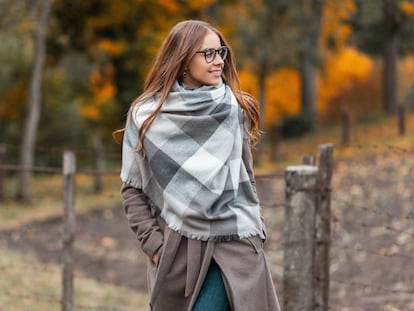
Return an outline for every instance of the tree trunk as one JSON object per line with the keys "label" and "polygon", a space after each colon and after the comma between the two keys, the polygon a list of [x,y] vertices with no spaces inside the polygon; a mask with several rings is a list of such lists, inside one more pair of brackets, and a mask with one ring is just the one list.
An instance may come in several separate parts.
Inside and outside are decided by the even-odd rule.
{"label": "tree trunk", "polygon": [[322,8],[324,4],[324,0],[312,0],[310,4],[306,1],[303,4],[303,22],[302,26],[303,38],[303,44],[300,57],[301,57],[301,66],[300,70],[301,78],[301,89],[302,113],[309,117],[313,125],[315,125],[317,120],[316,97],[316,76],[319,56],[318,53],[318,43],[320,34],[322,13]]}
{"label": "tree trunk", "polygon": [[308,116],[312,123],[312,124],[316,124],[316,84],[315,80],[316,70],[315,65],[311,61],[309,57],[304,57],[301,62],[300,74],[301,84],[302,113],[307,116]]}
{"label": "tree trunk", "polygon": [[397,110],[397,94],[396,90],[397,80],[397,65],[399,42],[399,38],[402,27],[403,19],[399,14],[399,5],[397,0],[384,0],[383,5],[384,24],[385,28],[384,49],[384,62],[383,85],[383,108],[385,113],[389,115],[395,114]]}
{"label": "tree trunk", "polygon": [[18,197],[25,201],[30,201],[31,195],[31,185],[32,173],[30,169],[34,164],[35,145],[39,121],[40,117],[42,96],[41,89],[44,61],[46,53],[46,33],[48,16],[50,11],[53,0],[45,0],[37,2],[31,9],[33,14],[38,8],[40,12],[34,34],[35,53],[29,87],[28,98],[28,112],[26,118],[21,145],[20,156],[20,164],[24,169],[20,172],[18,190]]}
{"label": "tree trunk", "polygon": [[[258,74],[258,83],[259,93],[258,97],[260,113],[260,129],[262,133],[264,133],[265,125],[264,127],[266,112],[265,113],[266,105],[266,75],[267,77],[266,65],[262,65]],[[256,146],[254,159],[256,164],[260,164],[264,162],[265,156],[265,140],[266,138],[264,134]]]}
{"label": "tree trunk", "polygon": [[103,172],[105,169],[104,147],[102,137],[99,133],[94,136],[94,154],[96,174],[95,177],[95,185],[94,189],[95,193],[102,193],[104,186],[104,179]]}
{"label": "tree trunk", "polygon": [[206,14],[208,18],[214,21],[216,21],[218,16],[218,3],[217,1],[213,1],[209,6],[207,6],[206,10]]}

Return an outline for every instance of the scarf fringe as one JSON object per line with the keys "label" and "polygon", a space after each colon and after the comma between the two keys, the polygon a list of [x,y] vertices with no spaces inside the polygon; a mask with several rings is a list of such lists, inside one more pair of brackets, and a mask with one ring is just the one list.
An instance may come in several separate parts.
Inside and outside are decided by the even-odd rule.
{"label": "scarf fringe", "polygon": [[227,242],[249,238],[255,236],[259,236],[263,239],[264,239],[264,235],[259,233],[258,231],[254,231],[248,232],[241,234],[217,235],[215,236],[208,236],[196,234],[193,233],[182,229],[175,225],[169,224],[165,218],[161,216],[164,220],[169,228],[183,236],[189,239],[199,240],[204,241]]}

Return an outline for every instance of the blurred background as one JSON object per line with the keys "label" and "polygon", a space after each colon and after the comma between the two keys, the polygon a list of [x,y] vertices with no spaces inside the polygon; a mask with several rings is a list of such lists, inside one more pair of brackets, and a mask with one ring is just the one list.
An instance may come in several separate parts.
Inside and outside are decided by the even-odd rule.
{"label": "blurred background", "polygon": [[[2,255],[0,289],[0,306],[9,306],[4,310],[57,310],[61,301],[59,297],[62,200],[62,153],[71,149],[76,155],[76,207],[79,220],[76,262],[79,266],[76,310],[129,310],[146,304],[144,267],[145,259],[139,254],[123,217],[119,193],[120,146],[113,141],[111,132],[123,127],[130,103],[141,93],[146,74],[163,39],[174,24],[185,19],[201,19],[210,22],[222,32],[234,51],[242,88],[260,101],[263,134],[261,142],[254,151],[259,191],[265,206],[283,206],[284,183],[268,176],[284,170],[287,165],[299,164],[303,155],[315,152],[321,143],[329,142],[335,146],[335,164],[332,191],[338,247],[331,269],[342,277],[332,285],[333,310],[414,310],[414,283],[397,267],[405,267],[413,249],[409,220],[413,218],[414,81],[414,0],[170,0],[119,0],[0,0],[0,248]],[[283,208],[264,209],[270,224],[269,255],[277,288],[281,291],[283,248],[279,245],[283,223]],[[369,270],[375,267],[395,267],[384,284],[379,282],[385,276]],[[369,259],[369,252],[388,260],[380,264]],[[349,276],[362,276],[362,270],[367,272],[362,281],[349,280]],[[355,229],[352,219],[368,218]],[[364,239],[369,247],[352,247]],[[353,225],[340,226],[341,216]],[[358,252],[358,256],[345,254],[345,250]],[[49,288],[44,280],[59,284]],[[383,246],[373,238],[390,243]],[[390,221],[395,235],[390,237]],[[47,291],[46,297],[35,290]],[[353,206],[357,212],[349,213]]]}
{"label": "blurred background", "polygon": [[30,149],[35,145],[83,149],[104,145],[105,149],[120,150],[111,142],[111,132],[123,126],[129,105],[140,94],[145,76],[165,35],[175,23],[184,19],[204,19],[218,27],[225,35],[235,52],[243,88],[260,99],[263,122],[262,129],[268,133],[263,140],[267,142],[273,129],[279,128],[282,137],[299,135],[316,128],[338,124],[342,111],[347,110],[355,120],[371,119],[381,115],[396,113],[399,104],[412,111],[414,99],[414,5],[412,1],[384,0],[266,1],[203,0],[199,1],[156,1],[123,0],[118,2],[102,0],[69,1],[51,0],[14,1],[0,0],[0,63],[0,141]]}

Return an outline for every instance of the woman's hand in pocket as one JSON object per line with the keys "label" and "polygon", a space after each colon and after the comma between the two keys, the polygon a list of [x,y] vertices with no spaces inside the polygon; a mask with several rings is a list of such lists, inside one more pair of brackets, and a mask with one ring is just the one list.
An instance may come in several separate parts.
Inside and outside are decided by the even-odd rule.
{"label": "woman's hand in pocket", "polygon": [[159,257],[159,250],[158,250],[153,254],[152,259],[153,263],[156,265],[158,265]]}

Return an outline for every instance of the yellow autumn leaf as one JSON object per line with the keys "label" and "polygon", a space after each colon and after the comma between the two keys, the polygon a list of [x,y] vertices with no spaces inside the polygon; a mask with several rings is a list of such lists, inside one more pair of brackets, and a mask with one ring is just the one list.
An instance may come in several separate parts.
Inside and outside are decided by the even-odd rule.
{"label": "yellow autumn leaf", "polygon": [[95,98],[98,105],[107,103],[110,100],[116,95],[116,87],[112,84],[110,83],[106,83],[100,87],[95,93]]}
{"label": "yellow autumn leaf", "polygon": [[88,119],[93,120],[99,120],[101,116],[101,112],[97,106],[89,105],[85,106],[82,106],[81,108],[81,112],[82,116]]}
{"label": "yellow autumn leaf", "polygon": [[318,77],[318,106],[319,110],[325,110],[327,103],[341,91],[345,90],[351,87],[355,81],[365,81],[369,78],[374,67],[374,61],[366,55],[351,47],[342,49],[339,53],[330,54],[326,62],[324,69],[323,74]]}
{"label": "yellow autumn leaf", "polygon": [[256,75],[249,70],[245,68],[238,71],[240,80],[241,86],[244,91],[249,93],[255,97],[259,96],[258,95],[258,83]]}
{"label": "yellow autumn leaf", "polygon": [[107,53],[112,56],[117,56],[121,54],[125,51],[126,47],[124,43],[120,42],[116,42],[112,40],[108,39],[102,39],[98,44],[99,48],[106,52]]}
{"label": "yellow autumn leaf", "polygon": [[414,75],[414,55],[408,55],[403,58],[400,58],[397,65],[398,71],[398,94],[399,98],[404,99],[406,98],[409,93],[414,87],[414,82],[412,78]]}
{"label": "yellow autumn leaf", "polygon": [[322,48],[329,48],[327,45],[334,42],[336,48],[340,49],[345,46],[351,33],[351,27],[342,22],[345,20],[352,14],[356,11],[356,7],[353,0],[328,0],[325,5],[323,9],[323,14],[320,41],[322,44]]}
{"label": "yellow autumn leaf", "polygon": [[401,8],[405,15],[410,16],[414,14],[414,3],[410,1],[402,1],[401,4]]}
{"label": "yellow autumn leaf", "polygon": [[288,115],[297,114],[300,110],[300,79],[298,71],[286,67],[282,67],[269,76],[266,81],[266,109],[265,126],[268,127],[280,123],[282,117]]}
{"label": "yellow autumn leaf", "polygon": [[117,89],[114,83],[115,70],[112,65],[109,64],[104,67],[99,69],[95,68],[91,73],[89,79],[91,90],[94,97],[94,101],[97,105],[101,105],[107,103],[116,96]]}

